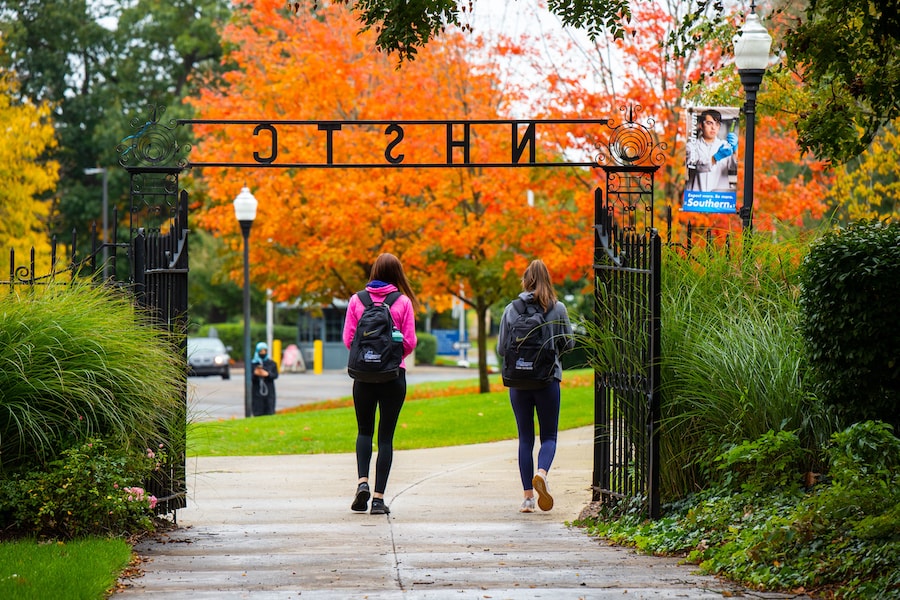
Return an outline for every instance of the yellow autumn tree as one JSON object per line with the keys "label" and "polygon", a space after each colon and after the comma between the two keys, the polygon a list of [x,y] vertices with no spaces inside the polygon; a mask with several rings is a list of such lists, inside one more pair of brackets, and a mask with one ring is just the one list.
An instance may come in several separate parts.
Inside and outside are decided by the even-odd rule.
{"label": "yellow autumn tree", "polygon": [[871,219],[900,219],[900,118],[884,128],[865,152],[841,167],[837,172],[836,181],[828,197],[837,209],[837,216],[842,219],[855,220],[864,218]]}
{"label": "yellow autumn tree", "polygon": [[[29,272],[19,271],[17,276],[26,278],[45,274],[50,266],[50,247],[45,221],[49,211],[49,201],[41,199],[41,195],[55,189],[58,177],[59,164],[44,159],[47,150],[53,148],[56,142],[50,116],[51,110],[47,104],[38,105],[15,101],[15,84],[9,73],[0,71],[0,187],[2,198],[0,205],[0,246],[6,258],[10,249],[14,250],[16,267],[25,267]],[[35,273],[31,273],[30,256],[33,247],[35,256]]]}

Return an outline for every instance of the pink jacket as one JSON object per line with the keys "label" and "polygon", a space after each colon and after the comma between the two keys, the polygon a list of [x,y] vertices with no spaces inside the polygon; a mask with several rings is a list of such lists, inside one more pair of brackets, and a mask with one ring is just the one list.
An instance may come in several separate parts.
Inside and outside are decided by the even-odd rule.
{"label": "pink jacket", "polygon": [[[415,318],[411,300],[403,294],[391,306],[391,312],[395,325],[403,334],[404,359],[401,363],[401,368],[406,368],[405,359],[415,348],[417,344],[417,339],[415,331]],[[343,342],[348,349],[353,339],[359,319],[364,311],[364,305],[355,293],[350,299],[346,314],[343,332]],[[398,290],[392,283],[377,287],[367,286],[366,289],[374,302],[380,302],[390,293]]]}

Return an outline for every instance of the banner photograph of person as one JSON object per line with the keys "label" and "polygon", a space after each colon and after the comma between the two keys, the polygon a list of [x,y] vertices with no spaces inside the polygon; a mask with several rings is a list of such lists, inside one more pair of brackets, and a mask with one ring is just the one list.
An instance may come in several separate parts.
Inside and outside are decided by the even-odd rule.
{"label": "banner photograph of person", "polygon": [[739,133],[738,126],[740,109],[736,107],[689,107],[685,112],[686,117],[687,137],[685,160],[687,175],[682,207],[683,211],[711,213],[736,213],[736,196],[738,160],[737,156]]}

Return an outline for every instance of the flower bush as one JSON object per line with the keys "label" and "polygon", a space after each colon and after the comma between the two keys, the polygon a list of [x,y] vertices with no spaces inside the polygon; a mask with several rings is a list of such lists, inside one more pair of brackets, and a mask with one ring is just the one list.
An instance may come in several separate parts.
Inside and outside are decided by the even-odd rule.
{"label": "flower bush", "polygon": [[0,519],[9,524],[8,533],[58,539],[69,539],[92,535],[129,535],[155,529],[153,514],[157,499],[138,484],[166,461],[166,455],[162,448],[136,453],[108,447],[100,438],[91,438],[86,441],[63,451],[60,458],[43,467],[27,470],[19,477],[0,480]]}

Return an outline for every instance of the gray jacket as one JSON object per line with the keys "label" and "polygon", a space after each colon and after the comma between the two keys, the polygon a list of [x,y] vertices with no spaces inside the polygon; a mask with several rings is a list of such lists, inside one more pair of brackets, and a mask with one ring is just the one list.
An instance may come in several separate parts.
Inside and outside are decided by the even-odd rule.
{"label": "gray jacket", "polygon": [[[556,305],[546,314],[546,322],[552,327],[552,335],[557,351],[554,378],[561,381],[562,377],[562,366],[560,358],[560,353],[574,348],[575,342],[571,325],[565,305],[561,302],[557,301]],[[518,315],[511,301],[505,308],[500,324],[497,345],[498,354],[502,355],[509,329]],[[528,303],[533,301],[534,296],[533,292],[523,292],[519,293],[519,298]]]}

